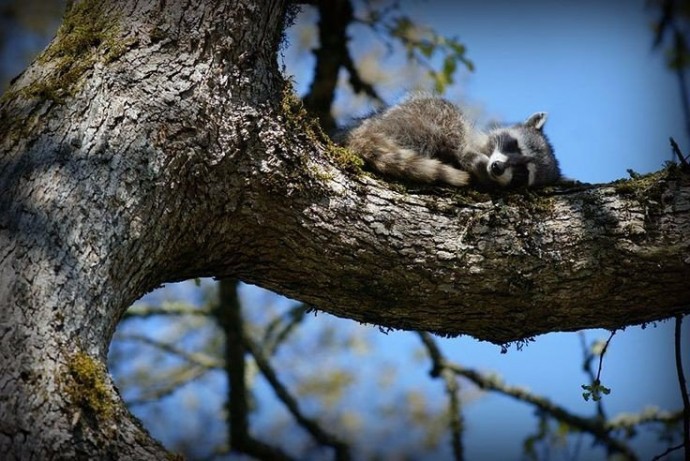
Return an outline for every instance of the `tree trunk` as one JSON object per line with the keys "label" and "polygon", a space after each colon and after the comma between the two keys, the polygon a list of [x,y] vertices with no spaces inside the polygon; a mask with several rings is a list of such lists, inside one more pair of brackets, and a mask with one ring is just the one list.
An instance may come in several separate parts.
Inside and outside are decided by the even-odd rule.
{"label": "tree trunk", "polygon": [[29,69],[17,79],[2,100],[0,116],[0,300],[0,459],[166,459],[166,451],[135,422],[122,404],[104,367],[108,346],[118,320],[129,304],[165,281],[231,272],[234,251],[224,252],[247,239],[239,233],[246,210],[242,192],[266,176],[270,154],[263,150],[261,137],[274,131],[272,144],[279,145],[281,133],[274,107],[280,100],[282,82],[277,69],[276,51],[282,29],[284,4],[280,1],[223,1],[155,2],[86,0],[72,4],[54,41]]}
{"label": "tree trunk", "polygon": [[690,310],[690,179],[675,170],[640,179],[576,191],[484,194],[437,188],[411,190],[357,170],[342,151],[327,143],[284,89],[276,58],[284,16],[284,1],[107,1],[87,0],[73,3],[54,42],[11,86],[0,107],[0,452],[8,459],[164,459],[164,452],[126,412],[104,368],[108,345],[120,316],[132,302],[164,282],[203,276],[236,278],[268,288],[337,315],[389,327],[469,335],[498,344],[552,331],[598,327],[617,328]]}

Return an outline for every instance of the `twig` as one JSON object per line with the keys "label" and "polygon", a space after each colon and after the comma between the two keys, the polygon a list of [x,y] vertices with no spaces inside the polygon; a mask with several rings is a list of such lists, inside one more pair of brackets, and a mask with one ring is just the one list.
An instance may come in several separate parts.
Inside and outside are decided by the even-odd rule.
{"label": "twig", "polygon": [[[290,309],[287,313],[277,317],[269,323],[265,330],[262,343],[269,356],[273,356],[277,351],[279,346],[286,341],[289,336],[304,318],[308,308],[305,304],[300,304]],[[284,326],[282,324],[285,317],[289,318]]]}
{"label": "twig", "polygon": [[690,157],[690,153],[688,156],[684,156],[679,147],[677,143],[672,136],[669,138],[672,149],[674,153],[678,158],[681,165],[681,171],[690,171],[690,164],[688,161],[688,157]]}
{"label": "twig", "polygon": [[[581,345],[584,357],[583,369],[588,376],[591,382],[595,382],[596,378],[593,371],[592,366],[592,362],[594,355],[590,351],[585,338],[585,333],[581,331],[579,335],[581,341]],[[603,401],[600,399],[596,401],[597,415],[603,420],[607,419],[603,405]]]}
{"label": "twig", "polygon": [[609,344],[613,337],[616,333],[616,329],[612,331],[603,348],[599,356],[599,362],[597,374],[596,379],[596,383],[601,383],[600,379],[603,361],[604,356],[608,348]]}
{"label": "twig", "polygon": [[676,74],[681,94],[681,103],[684,115],[686,128],[686,133],[690,138],[690,98],[688,92],[687,81],[684,70],[680,65],[676,70]]}
{"label": "twig", "polygon": [[684,447],[684,443],[682,443],[678,445],[673,447],[670,447],[662,453],[652,458],[652,461],[657,461],[663,458],[671,453]]}
{"label": "twig", "polygon": [[690,461],[690,399],[688,395],[685,377],[682,364],[681,339],[681,335],[682,315],[678,314],[675,319],[675,359],[679,385],[683,403],[683,443],[685,447],[685,461]]}
{"label": "twig", "polygon": [[623,442],[612,437],[609,429],[602,420],[582,417],[574,414],[564,408],[553,403],[547,398],[536,396],[523,389],[506,385],[496,378],[484,376],[473,370],[467,369],[457,364],[447,363],[446,367],[450,369],[456,374],[469,380],[482,389],[496,392],[529,404],[557,420],[565,423],[574,428],[592,435],[600,442],[613,452],[620,453],[629,460],[636,460],[637,457],[630,447]]}
{"label": "twig", "polygon": [[335,459],[339,461],[345,461],[350,459],[349,448],[346,444],[331,434],[325,431],[313,420],[305,416],[299,408],[298,403],[279,380],[276,373],[271,366],[268,360],[258,346],[249,338],[244,336],[244,347],[254,359],[259,369],[274,390],[277,396],[299,424],[307,430],[320,444],[332,447],[335,451]]}
{"label": "twig", "polygon": [[425,332],[417,332],[426,347],[432,362],[432,368],[429,374],[435,378],[440,377],[444,380],[445,386],[445,390],[449,400],[449,422],[451,434],[451,440],[455,461],[461,461],[464,459],[464,450],[462,438],[462,434],[464,426],[462,416],[461,401],[459,397],[459,386],[458,381],[453,371],[446,367],[446,362],[438,346],[431,335]]}
{"label": "twig", "polygon": [[135,341],[150,345],[161,350],[179,357],[192,364],[207,370],[212,369],[221,369],[223,365],[222,361],[208,355],[197,353],[190,353],[174,346],[174,345],[162,342],[144,335],[134,334],[119,334],[115,337],[121,341]]}
{"label": "twig", "polygon": [[139,397],[132,399],[124,399],[128,408],[145,404],[160,400],[165,397],[170,395],[182,386],[195,380],[206,374],[209,370],[205,368],[184,366],[178,375],[172,380],[168,380],[164,377],[158,376],[155,377],[157,382],[164,381],[168,381],[165,386],[155,389],[145,389]]}

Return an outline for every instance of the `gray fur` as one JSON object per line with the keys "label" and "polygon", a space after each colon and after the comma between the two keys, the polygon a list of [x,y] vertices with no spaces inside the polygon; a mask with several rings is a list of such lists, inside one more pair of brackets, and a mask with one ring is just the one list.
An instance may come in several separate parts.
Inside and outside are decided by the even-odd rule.
{"label": "gray fur", "polygon": [[362,156],[369,166],[382,174],[423,183],[443,183],[461,187],[474,182],[486,187],[540,186],[553,183],[560,179],[560,171],[550,143],[542,131],[547,117],[543,112],[534,113],[524,123],[494,129],[486,133],[476,130],[458,107],[446,100],[434,97],[414,97],[365,120],[347,134],[346,145],[352,150]]}

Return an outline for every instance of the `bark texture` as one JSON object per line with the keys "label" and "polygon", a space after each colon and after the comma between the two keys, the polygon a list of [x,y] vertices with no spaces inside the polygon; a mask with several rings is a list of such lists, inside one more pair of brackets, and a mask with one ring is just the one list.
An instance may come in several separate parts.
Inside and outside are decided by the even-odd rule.
{"label": "bark texture", "polygon": [[500,344],[551,331],[597,327],[616,328],[687,312],[690,304],[690,178],[674,170],[631,181],[572,191],[486,195],[446,189],[409,189],[360,172],[314,131],[285,93],[276,58],[285,9],[283,1],[74,1],[53,44],[13,85],[0,105],[0,451],[5,459],[163,459],[165,452],[134,422],[123,406],[103,366],[114,327],[127,306],[161,283],[202,276],[238,278],[309,303],[334,314],[387,327],[470,335]]}

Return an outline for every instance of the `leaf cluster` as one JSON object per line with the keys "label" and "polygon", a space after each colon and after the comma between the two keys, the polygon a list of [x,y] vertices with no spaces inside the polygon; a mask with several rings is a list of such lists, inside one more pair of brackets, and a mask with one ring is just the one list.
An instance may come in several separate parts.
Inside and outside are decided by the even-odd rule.
{"label": "leaf cluster", "polygon": [[596,380],[589,385],[581,385],[582,389],[586,392],[581,393],[586,402],[591,398],[592,400],[596,402],[601,400],[603,395],[609,395],[611,391],[610,389],[600,383],[599,380]]}

